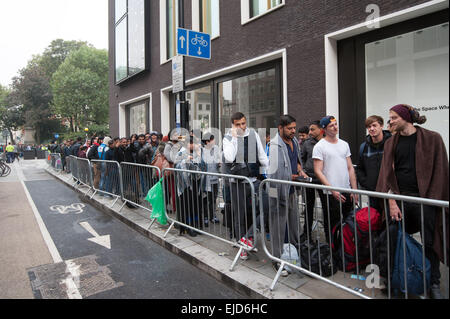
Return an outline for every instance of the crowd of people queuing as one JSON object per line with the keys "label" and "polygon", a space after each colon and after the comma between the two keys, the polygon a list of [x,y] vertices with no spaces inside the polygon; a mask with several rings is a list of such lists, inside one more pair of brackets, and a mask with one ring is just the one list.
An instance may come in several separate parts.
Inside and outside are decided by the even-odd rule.
{"label": "crowd of people queuing", "polygon": [[[264,144],[254,129],[247,127],[247,120],[244,114],[237,112],[231,118],[231,128],[224,136],[221,149],[213,134],[182,136],[174,129],[168,137],[156,132],[138,135],[134,134],[129,138],[94,137],[90,140],[65,141],[62,145],[54,144],[49,146],[50,151],[60,153],[64,164],[64,158],[71,155],[89,159],[98,159],[184,169],[226,174],[246,177],[252,182],[257,195],[261,181],[266,178],[289,181],[309,181],[315,184],[347,189],[361,189],[448,201],[448,156],[441,136],[437,133],[418,126],[427,120],[412,107],[404,104],[391,107],[387,129],[383,118],[376,115],[368,117],[365,123],[368,133],[359,150],[357,167],[353,165],[349,144],[339,137],[339,126],[334,116],[325,116],[297,130],[297,120],[289,115],[280,116],[277,136],[268,135]],[[279,257],[286,242],[298,247],[309,235],[312,228],[316,198],[314,189],[306,189],[305,219],[301,235],[296,222],[299,214],[298,193],[295,188],[286,184],[276,185],[276,194],[269,194],[278,200],[269,202],[267,192],[263,191],[264,201],[274,213],[266,219],[268,225],[260,226],[258,217],[255,222],[248,213],[251,209],[250,188],[249,184],[237,179],[226,179],[222,192],[225,208],[232,212],[231,224],[235,234],[230,234],[243,245],[254,249],[253,221],[260,227],[265,227],[270,234],[274,256]],[[200,180],[193,178],[180,178],[168,182],[169,194],[166,200],[168,209],[177,213],[182,222],[199,227],[220,221],[216,215],[219,177],[207,176]],[[425,206],[424,224],[425,253],[431,264],[432,297],[439,297],[440,274],[439,264],[448,252],[448,234],[442,235],[442,220],[433,207]],[[324,213],[329,211],[329,218],[324,217],[324,229],[327,242],[330,238],[329,229],[340,222],[340,213],[345,218],[352,210],[358,199],[357,195],[333,191],[318,191]],[[370,206],[380,211],[386,210],[393,221],[400,221],[406,215],[406,229],[408,233],[422,232],[420,205],[409,203],[401,211],[396,201],[390,200],[387,207],[379,200],[370,197]],[[244,260],[248,258],[248,250],[242,250],[240,257]],[[193,236],[199,234],[194,231],[181,229]],[[200,191],[203,197],[200,201],[194,200]],[[447,251],[443,251],[443,241],[447,241]],[[274,262],[274,269],[278,270],[280,264]],[[183,215],[181,211],[186,208],[189,213]],[[281,275],[289,275],[284,269]],[[193,212],[203,211],[202,215]],[[269,227],[276,224],[282,227]]]}

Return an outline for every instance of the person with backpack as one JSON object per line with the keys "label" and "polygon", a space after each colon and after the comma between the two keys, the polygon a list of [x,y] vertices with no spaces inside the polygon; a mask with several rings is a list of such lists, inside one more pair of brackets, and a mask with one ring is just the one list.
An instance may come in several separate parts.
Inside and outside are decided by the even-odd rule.
{"label": "person with backpack", "polygon": [[[357,180],[363,190],[375,191],[377,183],[384,151],[385,142],[393,135],[388,131],[383,129],[384,125],[384,121],[382,117],[374,115],[367,118],[365,122],[366,129],[368,130],[368,135],[365,142],[362,143],[360,147],[359,158],[359,163],[356,169]],[[381,212],[381,202],[376,198],[370,197],[370,206]]]}
{"label": "person with backpack", "polygon": [[[421,116],[415,108],[405,104],[400,104],[391,108],[389,114],[391,127],[396,133],[393,137],[386,141],[384,148],[384,153],[379,176],[376,188],[377,192],[397,194],[445,201],[449,201],[449,167],[447,151],[442,138],[439,133],[425,129],[413,123],[424,124],[427,120],[425,116]],[[446,222],[446,234],[443,234],[443,214],[442,209],[431,206],[417,204],[406,201],[401,205],[394,200],[389,200],[387,209],[392,220],[398,222],[404,219],[405,229],[408,234],[413,234],[420,231],[424,239],[425,255],[431,263],[431,275],[429,293],[432,299],[443,299],[440,289],[440,261],[449,260],[449,238],[448,211],[445,212]]]}
{"label": "person with backpack", "polygon": [[[102,144],[99,145],[97,149],[97,156],[98,156],[97,160],[105,161],[106,159],[106,154],[108,153],[109,149],[109,143],[112,139],[109,137],[105,137]],[[107,189],[106,188],[106,181],[107,167],[105,163],[101,161],[99,168],[100,166],[100,178],[99,187],[98,189],[102,191]]]}
{"label": "person with backpack", "polygon": [[[348,189],[357,189],[356,177],[351,157],[350,147],[348,143],[338,138],[338,132],[339,132],[337,120],[332,116],[325,116],[320,122],[321,129],[325,132],[325,137],[316,144],[313,151],[314,169],[314,173],[323,185]],[[324,212],[324,226],[326,239],[328,243],[330,239],[329,229],[341,222],[341,212],[344,220],[353,208],[353,202],[358,203],[358,196],[354,194],[342,193],[335,191],[323,191],[329,195],[329,201],[328,212]]]}
{"label": "person with backpack", "polygon": [[[268,167],[269,162],[265,150],[258,135],[255,130],[247,128],[247,119],[243,113],[239,112],[232,115],[231,120],[232,127],[223,138],[223,153],[225,161],[224,165],[228,167],[228,171],[233,175],[248,177],[253,184],[256,194],[258,193],[261,175],[265,167]],[[248,183],[241,180],[230,179],[231,188],[232,208],[234,225],[234,229],[236,233],[238,242],[246,248],[256,251],[254,246],[253,235],[253,223],[260,220],[253,221],[251,201],[251,189]],[[240,256],[241,260],[245,260],[249,257],[246,250],[242,250]]]}

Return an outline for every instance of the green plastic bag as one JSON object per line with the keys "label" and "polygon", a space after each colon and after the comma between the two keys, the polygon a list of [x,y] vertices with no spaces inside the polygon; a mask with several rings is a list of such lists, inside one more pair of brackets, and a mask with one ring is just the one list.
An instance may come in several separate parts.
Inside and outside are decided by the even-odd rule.
{"label": "green plastic bag", "polygon": [[163,179],[162,179],[150,189],[145,200],[149,202],[152,206],[151,218],[157,219],[157,221],[162,225],[167,225],[167,220],[165,212],[165,207],[163,189],[162,185]]}

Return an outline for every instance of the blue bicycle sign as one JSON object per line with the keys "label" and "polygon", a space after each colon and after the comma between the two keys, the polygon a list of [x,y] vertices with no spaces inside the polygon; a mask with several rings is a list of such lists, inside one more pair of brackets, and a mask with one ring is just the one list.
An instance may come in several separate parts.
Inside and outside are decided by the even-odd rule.
{"label": "blue bicycle sign", "polygon": [[209,45],[208,41],[204,40],[203,37],[204,36],[200,36],[197,34],[195,34],[195,37],[191,39],[192,46],[193,45],[200,45],[204,47],[207,47]]}
{"label": "blue bicycle sign", "polygon": [[182,55],[199,58],[206,59],[211,59],[211,36],[208,34],[180,28],[177,28],[177,54]]}

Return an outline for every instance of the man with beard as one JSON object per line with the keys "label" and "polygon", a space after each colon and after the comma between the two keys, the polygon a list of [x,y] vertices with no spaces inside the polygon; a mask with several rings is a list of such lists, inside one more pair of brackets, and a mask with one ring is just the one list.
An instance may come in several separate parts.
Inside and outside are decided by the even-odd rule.
{"label": "man with beard", "polygon": [[[426,116],[421,116],[412,106],[401,104],[390,108],[390,120],[391,128],[397,133],[385,143],[384,154],[376,189],[378,192],[399,194],[409,196],[448,201],[449,195],[448,170],[449,166],[446,148],[441,136],[436,132],[428,130],[414,124],[422,124],[426,123]],[[394,200],[389,200],[388,207],[391,219],[400,222],[404,217],[406,233],[413,234],[420,231],[424,239],[425,253],[431,264],[431,279],[430,296],[434,299],[443,299],[440,290],[440,261],[448,261],[449,253],[448,211],[445,212],[446,222],[446,234],[443,234],[443,218],[441,209],[431,206],[417,204],[405,201],[402,206]],[[442,248],[446,246],[446,251]],[[402,212],[399,207],[403,208]]]}
{"label": "man with beard", "polygon": [[[280,258],[283,248],[284,243],[292,243],[297,249],[299,246],[299,222],[298,199],[297,193],[295,187],[283,184],[270,185],[269,198],[270,207],[269,224],[273,253],[274,256]],[[298,141],[295,137],[296,133],[296,119],[289,115],[283,115],[280,119],[278,127],[278,134],[270,141],[270,152],[268,178],[289,181],[296,181],[301,176],[305,176],[301,164],[300,149]],[[278,272],[280,265],[279,263],[273,263],[274,270]],[[288,272],[282,269],[281,276],[287,276]]]}

